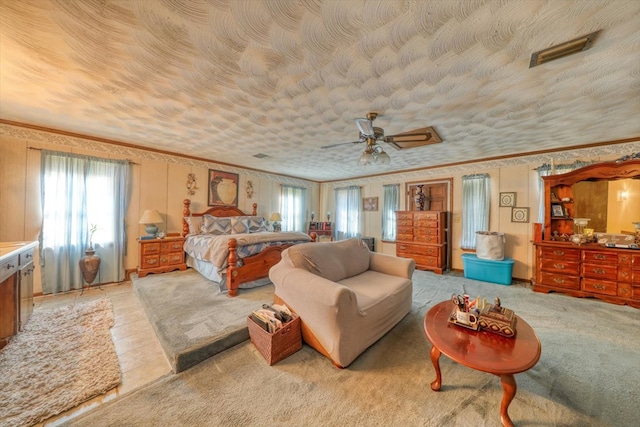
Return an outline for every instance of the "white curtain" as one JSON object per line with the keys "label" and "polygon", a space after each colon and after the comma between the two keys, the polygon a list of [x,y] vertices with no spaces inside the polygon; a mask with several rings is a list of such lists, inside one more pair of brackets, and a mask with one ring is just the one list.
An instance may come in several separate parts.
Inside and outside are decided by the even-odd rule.
{"label": "white curtain", "polygon": [[562,164],[555,166],[548,164],[544,164],[537,168],[538,178],[539,201],[538,216],[537,222],[544,224],[545,213],[544,184],[542,177],[557,173],[559,174],[563,174],[588,165],[593,162],[576,161],[571,164]]}
{"label": "white curtain", "polygon": [[[129,162],[43,150],[41,158],[41,200],[43,222],[40,242],[43,294],[79,289],[84,285],[79,266],[79,261],[91,243],[96,253],[101,259],[99,272],[94,283],[118,282],[124,280],[124,259],[126,247],[125,218],[129,189]],[[96,231],[90,236],[90,227],[96,225]]]}
{"label": "white curtain", "polygon": [[395,241],[396,235],[396,211],[399,210],[399,184],[392,184],[388,185],[383,185],[383,199],[382,222],[382,240]]}
{"label": "white curtain", "polygon": [[476,231],[489,231],[490,189],[490,180],[488,174],[476,174],[462,176],[463,207],[462,205],[462,236],[461,247],[467,249],[474,249],[476,246]]}
{"label": "white curtain", "polygon": [[306,199],[306,188],[282,185],[281,190],[281,204],[282,230],[285,231],[296,231],[305,232],[306,217],[305,213]]}
{"label": "white curtain", "polygon": [[335,204],[336,208],[335,217],[335,240],[341,240],[356,237],[360,237],[361,229],[361,191],[360,187],[354,186],[339,188],[335,189]]}

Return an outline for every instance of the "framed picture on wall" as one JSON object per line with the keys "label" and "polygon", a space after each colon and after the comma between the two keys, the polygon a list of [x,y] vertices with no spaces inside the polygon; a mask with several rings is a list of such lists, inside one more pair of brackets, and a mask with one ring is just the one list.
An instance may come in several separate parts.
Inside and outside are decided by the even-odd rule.
{"label": "framed picture on wall", "polygon": [[367,198],[363,198],[363,210],[366,211],[377,211],[378,209],[378,197],[365,197]]}
{"label": "framed picture on wall", "polygon": [[511,221],[513,222],[528,223],[529,221],[529,208],[527,207],[522,208],[520,207],[513,207],[512,210],[512,217]]}
{"label": "framed picture on wall", "polygon": [[213,170],[209,170],[208,193],[208,206],[228,206],[237,207],[238,203],[238,182],[239,178],[238,174]]}
{"label": "framed picture on wall", "polygon": [[499,206],[502,207],[514,207],[516,204],[516,193],[514,192],[501,192],[500,194],[499,203],[500,201]]}

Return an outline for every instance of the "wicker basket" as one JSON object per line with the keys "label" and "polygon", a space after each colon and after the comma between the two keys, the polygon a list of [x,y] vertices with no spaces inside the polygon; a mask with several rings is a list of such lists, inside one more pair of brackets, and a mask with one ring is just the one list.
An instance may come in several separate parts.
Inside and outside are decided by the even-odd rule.
{"label": "wicker basket", "polygon": [[300,320],[299,316],[293,315],[293,320],[283,325],[281,329],[273,333],[267,332],[252,320],[251,317],[247,317],[247,323],[251,341],[271,366],[301,349],[302,345],[301,334]]}

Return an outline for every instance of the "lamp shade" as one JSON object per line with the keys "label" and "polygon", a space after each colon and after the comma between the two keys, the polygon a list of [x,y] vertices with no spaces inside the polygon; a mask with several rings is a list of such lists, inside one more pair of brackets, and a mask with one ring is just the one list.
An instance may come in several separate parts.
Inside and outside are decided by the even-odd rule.
{"label": "lamp shade", "polygon": [[139,224],[151,224],[162,223],[163,221],[162,217],[161,216],[157,210],[145,210],[142,216],[139,221]]}
{"label": "lamp shade", "polygon": [[277,212],[273,212],[269,220],[272,221],[282,221],[281,215]]}

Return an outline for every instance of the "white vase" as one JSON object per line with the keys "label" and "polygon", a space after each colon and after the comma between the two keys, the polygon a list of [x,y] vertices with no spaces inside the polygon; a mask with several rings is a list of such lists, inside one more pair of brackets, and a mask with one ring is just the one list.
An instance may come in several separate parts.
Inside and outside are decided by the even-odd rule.
{"label": "white vase", "polygon": [[220,200],[225,204],[232,204],[236,198],[237,190],[237,185],[232,180],[227,178],[223,178],[221,182],[217,186],[216,191]]}

